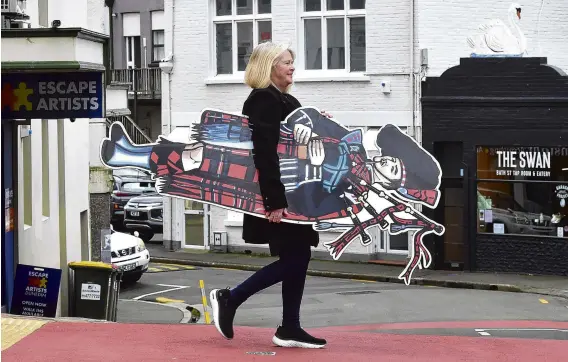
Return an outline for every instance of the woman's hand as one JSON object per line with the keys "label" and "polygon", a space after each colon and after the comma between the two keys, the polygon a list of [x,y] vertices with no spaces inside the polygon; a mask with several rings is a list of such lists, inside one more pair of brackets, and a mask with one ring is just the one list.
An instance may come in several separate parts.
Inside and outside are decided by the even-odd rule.
{"label": "woman's hand", "polygon": [[284,207],[284,209],[281,209],[264,212],[270,223],[271,222],[280,223],[282,217],[287,215],[287,211]]}
{"label": "woman's hand", "polygon": [[322,115],[328,118],[333,118],[333,116],[325,111],[326,110],[322,110],[320,111]]}

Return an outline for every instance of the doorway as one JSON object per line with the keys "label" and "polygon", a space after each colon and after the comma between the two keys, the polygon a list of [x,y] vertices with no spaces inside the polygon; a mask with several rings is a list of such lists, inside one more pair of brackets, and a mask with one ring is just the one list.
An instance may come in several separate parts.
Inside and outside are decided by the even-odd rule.
{"label": "doorway", "polygon": [[442,181],[441,190],[443,198],[442,207],[440,211],[441,221],[445,227],[445,231],[442,237],[442,246],[443,263],[445,268],[455,269],[456,268],[462,269],[464,264],[464,204],[465,194],[462,180],[448,179]]}
{"label": "doorway", "polygon": [[204,219],[205,215],[204,204],[200,202],[189,200],[184,200],[185,207],[184,214],[184,243],[183,247],[188,248],[205,248],[205,221]]}
{"label": "doorway", "polygon": [[126,50],[126,69],[141,68],[141,47],[140,36],[125,36]]}

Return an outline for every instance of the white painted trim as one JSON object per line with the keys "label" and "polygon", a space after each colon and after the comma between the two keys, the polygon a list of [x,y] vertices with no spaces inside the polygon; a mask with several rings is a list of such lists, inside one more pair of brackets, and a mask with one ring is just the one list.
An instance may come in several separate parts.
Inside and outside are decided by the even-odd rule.
{"label": "white painted trim", "polygon": [[363,73],[350,72],[344,71],[319,71],[303,70],[297,73],[294,77],[294,83],[311,82],[342,82],[346,81],[349,82],[370,82],[371,78]]}
{"label": "white painted trim", "polygon": [[[371,82],[371,77],[362,73],[352,73],[344,71],[301,71],[294,76],[294,83],[315,82]],[[224,84],[245,84],[244,79],[244,72],[236,72],[232,74],[225,74],[207,77],[204,81],[205,85]]]}
{"label": "white painted trim", "polygon": [[[244,76],[239,75],[241,74],[235,74],[235,73],[230,75],[228,74],[217,75],[211,76],[205,79],[204,82],[206,85],[219,84],[245,84],[244,80]],[[215,56],[215,61],[216,59],[216,54]]]}

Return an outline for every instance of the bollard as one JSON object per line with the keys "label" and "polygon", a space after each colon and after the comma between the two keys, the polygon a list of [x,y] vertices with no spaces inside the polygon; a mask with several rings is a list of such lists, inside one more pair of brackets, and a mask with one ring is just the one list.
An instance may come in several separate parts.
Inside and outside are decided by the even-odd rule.
{"label": "bollard", "polygon": [[205,290],[204,282],[203,280],[199,280],[202,297],[202,302],[204,310],[206,324],[210,324],[211,322],[210,316],[208,311],[206,295]]}

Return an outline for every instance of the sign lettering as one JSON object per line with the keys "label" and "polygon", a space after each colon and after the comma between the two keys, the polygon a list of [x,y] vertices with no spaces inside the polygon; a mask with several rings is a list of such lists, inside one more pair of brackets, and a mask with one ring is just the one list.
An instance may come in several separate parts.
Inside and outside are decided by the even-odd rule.
{"label": "sign lettering", "polygon": [[11,314],[46,317],[55,317],[58,299],[61,275],[61,270],[20,264],[18,264],[15,279],[11,310]]}
{"label": "sign lettering", "polygon": [[50,119],[73,118],[104,118],[104,85],[102,72],[61,72],[57,73],[2,73],[2,119],[26,119],[35,118]]}
{"label": "sign lettering", "polygon": [[496,175],[507,176],[515,176],[550,177],[551,161],[551,155],[550,151],[519,151],[513,150],[507,151],[497,150],[497,164]]}

